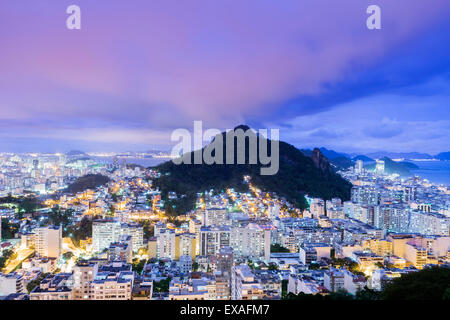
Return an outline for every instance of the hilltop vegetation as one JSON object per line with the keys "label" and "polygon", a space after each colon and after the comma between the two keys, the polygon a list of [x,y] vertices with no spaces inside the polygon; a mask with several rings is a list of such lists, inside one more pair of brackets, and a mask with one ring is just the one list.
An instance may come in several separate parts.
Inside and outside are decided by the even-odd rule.
{"label": "hilltop vegetation", "polygon": [[89,174],[79,178],[73,183],[68,186],[66,191],[69,193],[75,193],[84,191],[88,189],[94,189],[109,182],[110,180],[108,177],[100,174]]}
{"label": "hilltop vegetation", "polygon": [[406,274],[394,279],[386,287],[382,293],[382,298],[388,300],[435,300],[450,299],[450,268],[444,267],[432,267],[420,271]]}
{"label": "hilltop vegetation", "polygon": [[450,159],[450,152],[443,152],[438,154],[434,157],[442,161],[449,161]]}

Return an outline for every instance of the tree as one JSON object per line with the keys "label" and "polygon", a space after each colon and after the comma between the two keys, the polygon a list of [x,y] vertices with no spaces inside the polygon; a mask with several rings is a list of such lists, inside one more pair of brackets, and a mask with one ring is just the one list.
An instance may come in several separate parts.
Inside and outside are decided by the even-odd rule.
{"label": "tree", "polygon": [[75,245],[75,246],[79,246],[80,242],[80,240],[83,240],[89,237],[92,237],[92,220],[89,216],[84,216],[80,222],[78,226],[69,227],[67,232],[69,233],[72,240]]}
{"label": "tree", "polygon": [[14,238],[15,232],[16,234],[19,230],[20,225],[17,223],[10,223],[8,219],[6,218],[2,218],[1,225],[1,231],[2,239],[9,239]]}
{"label": "tree", "polygon": [[356,300],[380,300],[381,298],[381,293],[371,289],[370,289],[366,286],[364,289],[357,291],[355,296]]}
{"label": "tree", "polygon": [[444,293],[443,298],[443,300],[450,300],[450,285],[449,285]]}
{"label": "tree", "polygon": [[108,215],[112,217],[116,216],[115,215],[115,208],[113,204],[111,204],[109,208],[109,210]]}
{"label": "tree", "polygon": [[63,236],[67,236],[67,228],[71,222],[71,221],[74,211],[73,209],[61,210],[59,206],[55,205],[52,209],[52,211],[50,215],[49,216],[49,223],[54,225],[57,226],[61,226],[63,230]]}
{"label": "tree", "polygon": [[288,282],[290,281],[286,280],[282,280],[282,299],[286,299],[288,287]]}
{"label": "tree", "polygon": [[273,271],[278,270],[278,265],[274,263],[270,263],[268,267],[268,270]]}
{"label": "tree", "polygon": [[69,252],[66,252],[62,255],[63,259],[68,260],[70,260],[74,255],[71,251],[67,251]]}
{"label": "tree", "polygon": [[14,253],[12,250],[6,249],[5,251],[4,249],[2,256],[0,258],[0,269],[3,269],[5,267],[8,260],[13,257]]}
{"label": "tree", "polygon": [[270,248],[270,252],[275,253],[287,253],[291,251],[289,249],[284,247],[279,244],[271,244]]}
{"label": "tree", "polygon": [[140,260],[138,258],[134,258],[132,262],[132,270],[136,272],[137,274],[141,274],[142,271],[144,267],[147,262],[148,261],[144,259]]}
{"label": "tree", "polygon": [[31,213],[36,211],[41,205],[40,200],[34,197],[24,197],[20,199],[19,198],[18,204],[17,211],[19,214],[24,213]]}
{"label": "tree", "polygon": [[143,222],[143,228],[144,238],[148,240],[149,238],[154,236],[154,225],[151,221],[147,220]]}
{"label": "tree", "polygon": [[27,285],[27,289],[28,293],[32,293],[31,292],[35,287],[39,286],[43,279],[44,279],[50,274],[48,273],[42,273],[35,279],[30,281]]}
{"label": "tree", "polygon": [[330,253],[330,258],[333,259],[335,258],[336,253],[335,248],[331,248]]}
{"label": "tree", "polygon": [[167,278],[162,280],[158,282],[154,282],[154,289],[153,287],[154,292],[160,293],[161,292],[168,292],[169,290],[170,283],[171,279],[170,277]]}
{"label": "tree", "polygon": [[320,265],[317,263],[311,263],[308,268],[311,270],[316,270],[320,269]]}

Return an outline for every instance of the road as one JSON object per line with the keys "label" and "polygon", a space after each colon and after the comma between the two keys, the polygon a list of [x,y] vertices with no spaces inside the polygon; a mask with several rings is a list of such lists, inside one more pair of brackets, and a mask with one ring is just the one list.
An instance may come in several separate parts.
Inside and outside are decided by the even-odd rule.
{"label": "road", "polygon": [[19,249],[14,251],[16,254],[17,252],[17,256],[14,260],[10,260],[7,266],[5,267],[4,272],[5,273],[7,274],[13,271],[20,263],[26,259],[32,254],[34,253],[34,249]]}

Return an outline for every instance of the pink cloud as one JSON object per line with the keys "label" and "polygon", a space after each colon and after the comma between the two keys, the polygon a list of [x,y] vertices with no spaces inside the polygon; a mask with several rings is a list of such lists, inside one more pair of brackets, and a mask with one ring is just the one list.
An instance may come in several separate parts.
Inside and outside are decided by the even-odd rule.
{"label": "pink cloud", "polygon": [[[57,117],[120,119],[138,123],[151,120],[162,126],[176,125],[196,119],[206,120],[210,125],[227,126],[262,112],[274,112],[279,102],[300,95],[324,92],[324,83],[337,82],[370,66],[428,28],[436,21],[447,18],[450,10],[450,2],[443,0],[417,1],[403,0],[349,1],[284,1],[275,5],[273,1],[145,1],[121,2],[79,0],[83,19],[81,32],[65,30],[65,8],[71,1],[45,2],[45,5],[20,0],[0,3],[0,66],[3,78],[0,82],[0,93],[8,98],[0,104],[0,110],[11,117],[17,109],[17,117]],[[368,31],[365,26],[365,9],[369,4],[376,3],[382,7],[382,31]]]}

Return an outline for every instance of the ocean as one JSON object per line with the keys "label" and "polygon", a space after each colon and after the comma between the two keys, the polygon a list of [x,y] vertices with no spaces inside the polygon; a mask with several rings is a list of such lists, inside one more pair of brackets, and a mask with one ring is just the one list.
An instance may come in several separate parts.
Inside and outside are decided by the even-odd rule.
{"label": "ocean", "polygon": [[409,170],[414,174],[423,178],[427,179],[433,183],[444,184],[450,187],[450,161],[407,161],[413,163],[420,167],[418,170]]}

